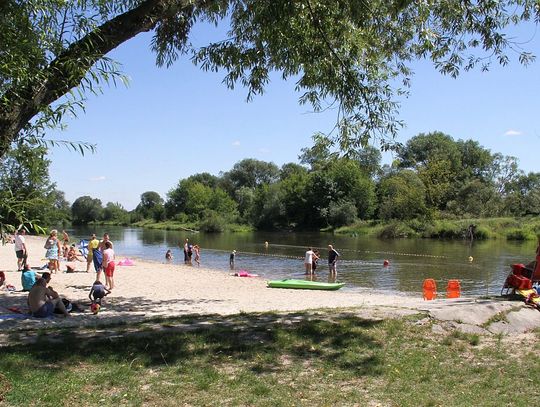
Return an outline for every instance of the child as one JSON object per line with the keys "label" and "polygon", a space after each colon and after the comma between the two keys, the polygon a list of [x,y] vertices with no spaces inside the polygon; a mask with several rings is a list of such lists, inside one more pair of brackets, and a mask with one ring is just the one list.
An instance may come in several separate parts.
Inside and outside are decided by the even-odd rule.
{"label": "child", "polygon": [[109,294],[110,294],[111,291],[106,288],[99,280],[96,280],[93,285],[91,289],[89,294],[89,298],[92,302],[93,304],[97,304],[101,305],[101,302],[102,298]]}
{"label": "child", "polygon": [[108,285],[108,289],[111,290],[114,288],[114,283],[113,276],[115,268],[115,254],[112,248],[112,242],[106,240],[105,245],[105,249],[103,252],[103,270],[105,271],[106,281],[106,285]]}
{"label": "child", "polygon": [[21,275],[21,282],[23,289],[22,291],[30,291],[36,282],[39,278],[42,278],[42,275],[33,271],[28,263],[26,263],[23,268]]}
{"label": "child", "polygon": [[165,258],[167,262],[171,262],[173,259],[172,251],[170,249],[166,251]]}
{"label": "child", "polygon": [[194,259],[197,264],[197,266],[200,266],[200,248],[197,244],[193,246],[193,250],[195,255],[195,258]]}

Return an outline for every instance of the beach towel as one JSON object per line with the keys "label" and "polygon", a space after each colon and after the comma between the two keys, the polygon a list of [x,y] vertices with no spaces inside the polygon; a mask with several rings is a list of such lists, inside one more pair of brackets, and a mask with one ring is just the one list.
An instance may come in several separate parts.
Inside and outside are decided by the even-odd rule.
{"label": "beach towel", "polygon": [[97,273],[102,268],[103,258],[103,253],[99,250],[94,250],[93,253],[93,261],[94,267]]}

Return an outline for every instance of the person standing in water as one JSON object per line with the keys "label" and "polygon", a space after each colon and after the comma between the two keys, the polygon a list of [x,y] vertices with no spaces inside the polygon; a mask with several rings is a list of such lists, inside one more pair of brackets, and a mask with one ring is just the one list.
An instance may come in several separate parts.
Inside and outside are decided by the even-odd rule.
{"label": "person standing in water", "polygon": [[328,253],[328,258],[329,270],[330,274],[335,276],[337,274],[337,270],[336,266],[338,257],[340,256],[338,252],[334,249],[332,245],[328,245],[329,252]]}
{"label": "person standing in water", "polygon": [[234,269],[235,260],[236,250],[233,250],[230,255],[229,260],[230,268],[233,269]]}
{"label": "person standing in water", "polygon": [[305,267],[305,274],[309,274],[309,275],[313,274],[313,261],[317,260],[319,257],[316,255],[311,247],[309,247],[305,254],[305,263],[304,261]]}

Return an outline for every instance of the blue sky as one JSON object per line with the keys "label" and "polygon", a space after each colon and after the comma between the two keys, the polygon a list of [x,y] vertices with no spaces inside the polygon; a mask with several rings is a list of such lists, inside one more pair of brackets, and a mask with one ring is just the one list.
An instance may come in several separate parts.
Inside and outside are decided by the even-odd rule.
{"label": "blue sky", "polygon": [[[200,71],[186,58],[181,58],[170,68],[157,68],[149,46],[151,34],[143,34],[120,46],[109,56],[123,64],[122,70],[131,78],[129,87],[104,88],[104,94],[89,99],[85,112],[68,121],[67,131],[50,133],[49,138],[91,142],[97,145],[97,152],[83,157],[59,146],[51,152],[50,176],[71,203],[79,196],[88,195],[101,199],[104,205],[108,202],[119,202],[129,211],[139,203],[141,193],[155,190],[163,196],[182,179],[199,172],[209,172],[216,175],[221,171],[226,171],[243,158],[254,158],[277,163],[296,162],[301,148],[311,145],[311,137],[317,131],[329,131],[333,126],[336,114],[331,111],[320,114],[312,113],[308,106],[299,106],[294,81],[284,82],[276,74],[262,96],[249,103],[245,103],[246,91],[242,87],[231,91],[221,83],[222,74]],[[524,172],[539,171],[540,129],[538,114],[540,91],[540,60],[529,67],[520,66],[515,56],[509,65],[503,68],[495,66],[488,72],[477,71],[464,73],[457,79],[441,76],[429,63],[416,63],[410,97],[402,102],[400,117],[407,125],[399,134],[397,141],[404,142],[420,132],[442,131],[457,139],[473,139],[492,151],[517,157]],[[204,29],[196,29],[192,41],[205,42],[211,34]],[[540,57],[540,41],[535,37],[525,47]],[[388,152],[383,159],[385,163],[393,159]]]}

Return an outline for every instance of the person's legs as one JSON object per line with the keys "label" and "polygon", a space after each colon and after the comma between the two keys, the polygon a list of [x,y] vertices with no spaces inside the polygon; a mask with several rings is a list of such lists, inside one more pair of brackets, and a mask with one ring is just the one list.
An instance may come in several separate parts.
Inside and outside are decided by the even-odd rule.
{"label": "person's legs", "polygon": [[312,264],[310,263],[305,263],[306,274],[312,274]]}
{"label": "person's legs", "polygon": [[37,311],[32,313],[32,316],[39,318],[46,318],[52,316],[55,308],[54,302],[52,302],[57,300],[58,299],[51,301],[49,301],[45,302]]}
{"label": "person's legs", "polygon": [[69,314],[66,309],[64,304],[61,298],[60,297],[58,298],[52,299],[51,302],[54,306],[53,311],[55,308],[58,309],[64,316],[68,316]]}

